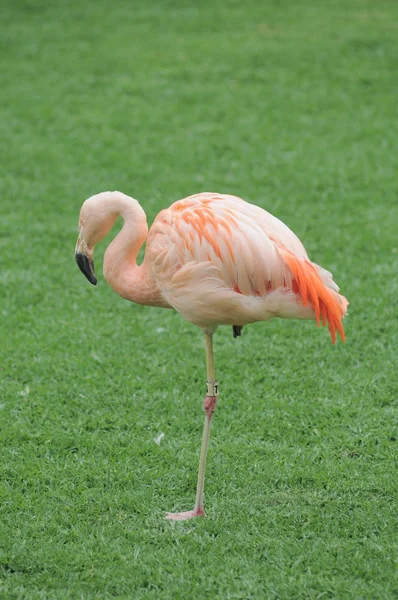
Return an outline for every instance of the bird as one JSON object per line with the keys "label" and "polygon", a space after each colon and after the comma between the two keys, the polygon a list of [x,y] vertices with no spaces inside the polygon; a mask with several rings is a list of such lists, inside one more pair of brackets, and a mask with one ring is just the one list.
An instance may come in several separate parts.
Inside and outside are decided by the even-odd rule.
{"label": "bird", "polygon": [[[159,213],[148,231],[146,214],[137,200],[118,191],[107,191],[92,196],[83,203],[80,213],[75,258],[78,266],[91,284],[97,285],[93,259],[94,248],[111,230],[119,215],[125,223],[104,253],[103,277],[118,295],[137,304],[172,309],[203,330],[206,354],[206,393],[203,405],[205,416],[199,464],[195,504],[192,510],[165,514],[169,520],[184,520],[205,515],[204,502],[204,483],[211,424],[219,396],[219,384],[215,377],[213,335],[219,325],[231,325],[234,337],[240,337],[244,325],[277,317],[315,320],[318,326],[327,324],[334,345],[337,332],[345,342],[345,335],[342,321],[347,312],[348,301],[342,296],[330,272],[310,260],[301,241],[283,222],[262,208],[233,195],[214,193],[199,193],[177,201]],[[145,242],[146,246],[142,265],[137,264],[137,254]]]}

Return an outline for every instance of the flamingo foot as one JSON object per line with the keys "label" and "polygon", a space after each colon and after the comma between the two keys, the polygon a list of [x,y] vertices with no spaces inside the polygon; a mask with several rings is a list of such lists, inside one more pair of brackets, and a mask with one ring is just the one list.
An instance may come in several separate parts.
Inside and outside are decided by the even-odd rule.
{"label": "flamingo foot", "polygon": [[196,517],[204,517],[206,516],[205,512],[203,508],[199,508],[199,509],[194,508],[193,510],[183,512],[175,513],[168,513],[165,517],[166,519],[173,520],[185,520]]}

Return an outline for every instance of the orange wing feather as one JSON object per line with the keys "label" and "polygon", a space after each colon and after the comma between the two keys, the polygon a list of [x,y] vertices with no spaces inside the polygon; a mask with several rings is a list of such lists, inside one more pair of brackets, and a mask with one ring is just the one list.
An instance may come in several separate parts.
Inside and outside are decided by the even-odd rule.
{"label": "orange wing feather", "polygon": [[342,340],[345,341],[345,335],[342,322],[348,303],[345,298],[333,290],[325,286],[315,268],[309,260],[304,260],[296,257],[293,253],[286,249],[279,247],[279,252],[294,278],[297,283],[298,289],[303,305],[306,306],[308,299],[315,313],[316,321],[319,327],[321,317],[323,326],[327,321],[333,344],[336,342],[336,330],[338,331]]}

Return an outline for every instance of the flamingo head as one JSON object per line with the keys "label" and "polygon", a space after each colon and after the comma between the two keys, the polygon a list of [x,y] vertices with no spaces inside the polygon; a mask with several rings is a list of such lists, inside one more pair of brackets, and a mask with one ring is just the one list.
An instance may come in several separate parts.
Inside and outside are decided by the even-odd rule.
{"label": "flamingo head", "polygon": [[112,194],[105,192],[88,198],[83,204],[80,213],[78,230],[79,234],[75,250],[75,259],[79,268],[91,284],[96,285],[97,279],[95,274],[93,256],[94,250],[94,246],[105,237],[112,227],[117,217],[117,213],[113,208],[110,201]]}

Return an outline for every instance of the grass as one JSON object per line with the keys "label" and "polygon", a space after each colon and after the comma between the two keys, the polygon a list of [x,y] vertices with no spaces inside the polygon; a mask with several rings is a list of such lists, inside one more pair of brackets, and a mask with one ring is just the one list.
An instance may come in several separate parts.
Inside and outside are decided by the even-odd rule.
{"label": "grass", "polygon": [[[273,599],[397,599],[397,371],[393,353],[398,344],[397,309],[398,227],[397,178],[397,4],[388,0],[278,1],[121,1],[4,0],[2,12],[0,61],[2,74],[0,134],[1,154],[0,320],[1,471],[0,494],[0,597],[10,599],[172,598]],[[288,224],[302,239],[312,259],[331,270],[351,304],[346,325],[347,343],[332,347],[325,331],[308,322],[279,321],[247,327],[242,338],[234,341],[230,329],[220,329],[215,338],[216,367],[222,390],[213,429],[207,475],[207,519],[174,524],[163,520],[164,511],[191,509],[194,496],[201,430],[205,369],[201,332],[172,312],[133,306],[116,296],[102,281],[92,289],[76,268],[73,257],[79,208],[86,197],[105,189],[119,189],[141,200],[150,220],[174,200],[202,190],[235,193],[268,209]],[[106,243],[96,252],[98,273]],[[166,435],[159,447],[153,440],[161,431]]]}

